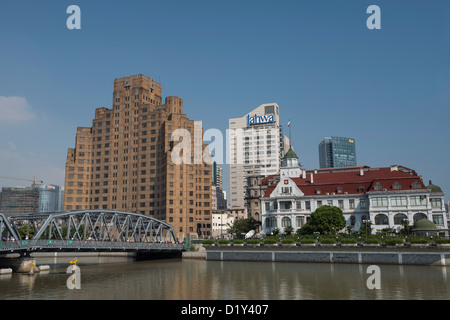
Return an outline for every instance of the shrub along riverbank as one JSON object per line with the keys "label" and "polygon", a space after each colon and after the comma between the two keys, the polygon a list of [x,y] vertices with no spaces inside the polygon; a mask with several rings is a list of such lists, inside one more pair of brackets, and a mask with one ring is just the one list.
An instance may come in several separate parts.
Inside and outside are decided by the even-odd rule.
{"label": "shrub along riverbank", "polygon": [[357,246],[362,246],[366,245],[373,246],[414,246],[418,245],[427,246],[438,246],[445,245],[450,246],[450,239],[436,237],[400,236],[377,236],[379,235],[364,237],[357,237],[338,234],[334,236],[324,236],[318,235],[300,236],[294,235],[281,237],[279,236],[270,236],[258,239],[233,240],[223,239],[213,239],[195,240],[194,243],[201,243],[206,246],[210,246],[214,245],[221,246],[244,246],[285,245],[295,245],[300,246],[305,245],[330,246],[346,246],[350,245]]}

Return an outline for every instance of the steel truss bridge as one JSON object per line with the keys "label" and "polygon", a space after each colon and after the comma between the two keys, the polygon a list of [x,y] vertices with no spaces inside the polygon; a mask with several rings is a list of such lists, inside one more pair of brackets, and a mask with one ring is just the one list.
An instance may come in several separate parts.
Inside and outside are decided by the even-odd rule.
{"label": "steel truss bridge", "polygon": [[38,251],[46,252],[51,251],[124,251],[145,253],[152,252],[181,252],[184,248],[183,244],[179,244],[171,225],[151,217],[134,213],[117,211],[95,210],[78,210],[76,211],[69,211],[46,213],[36,213],[20,215],[6,215],[0,212],[0,254],[11,252],[25,254]]}

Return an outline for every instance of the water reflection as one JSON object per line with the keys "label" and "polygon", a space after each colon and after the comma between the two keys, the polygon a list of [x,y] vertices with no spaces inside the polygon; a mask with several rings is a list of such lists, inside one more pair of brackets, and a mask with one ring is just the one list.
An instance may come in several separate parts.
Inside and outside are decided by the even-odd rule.
{"label": "water reflection", "polygon": [[65,271],[71,258],[52,260],[50,272],[31,275],[16,274],[0,276],[0,299],[150,299],[173,300],[237,300],[242,299],[251,300],[344,299],[450,299],[450,291],[446,267],[380,265],[381,275],[381,290],[369,290],[366,286],[366,280],[371,275],[366,273],[368,265],[344,264],[289,263],[259,262],[231,262],[175,259],[133,262],[123,258],[104,257],[106,264],[98,264],[98,258],[80,259],[81,277],[81,290],[69,290],[66,286],[67,275]]}

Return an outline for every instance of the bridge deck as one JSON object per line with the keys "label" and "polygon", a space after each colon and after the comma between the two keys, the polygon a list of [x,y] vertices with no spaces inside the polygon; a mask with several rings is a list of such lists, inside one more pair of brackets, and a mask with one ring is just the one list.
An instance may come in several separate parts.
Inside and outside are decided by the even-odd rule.
{"label": "bridge deck", "polygon": [[0,254],[5,253],[18,252],[30,252],[77,251],[127,251],[131,252],[156,251],[180,251],[184,250],[184,245],[177,243],[162,243],[140,242],[105,241],[83,240],[80,241],[76,240],[23,240],[21,241],[4,241],[0,242]]}

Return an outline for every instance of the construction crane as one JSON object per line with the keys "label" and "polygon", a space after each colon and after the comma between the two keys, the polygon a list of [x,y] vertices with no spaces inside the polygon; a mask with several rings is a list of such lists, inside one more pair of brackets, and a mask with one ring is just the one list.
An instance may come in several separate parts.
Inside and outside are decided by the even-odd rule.
{"label": "construction crane", "polygon": [[33,182],[33,188],[37,187],[36,186],[36,182],[40,183],[44,183],[43,182],[42,180],[36,180],[36,179],[34,176],[32,180],[28,179],[18,178],[14,177],[0,176],[0,179],[8,179],[19,180]]}
{"label": "construction crane", "polygon": [[33,183],[32,187],[34,190],[34,202],[33,200],[34,206],[34,211],[36,211],[37,212],[39,204],[39,194],[38,187],[36,183],[36,182],[41,183],[43,183],[44,182],[40,180],[36,180],[36,179],[34,176],[32,180],[14,177],[0,176],[0,179],[10,179],[15,180],[28,181]]}

